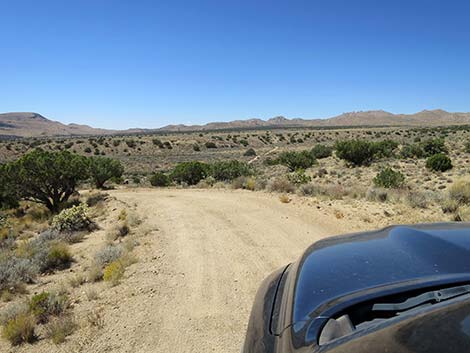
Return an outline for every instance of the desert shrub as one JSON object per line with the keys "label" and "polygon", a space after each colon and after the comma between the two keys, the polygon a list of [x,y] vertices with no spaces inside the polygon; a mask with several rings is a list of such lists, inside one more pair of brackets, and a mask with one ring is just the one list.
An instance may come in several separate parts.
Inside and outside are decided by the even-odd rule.
{"label": "desert shrub", "polygon": [[205,143],[205,147],[209,149],[213,149],[217,148],[217,145],[213,142],[209,142],[211,141]]}
{"label": "desert shrub", "polygon": [[469,153],[470,153],[470,141],[466,141],[464,145],[464,152]]}
{"label": "desert shrub", "polygon": [[74,318],[68,314],[64,316],[55,318],[50,321],[46,328],[46,337],[50,338],[54,344],[60,344],[65,342],[67,336],[71,335],[76,330],[78,326]]}
{"label": "desert shrub", "polygon": [[0,324],[1,326],[5,326],[9,321],[21,315],[28,314],[29,312],[29,303],[25,301],[18,301],[10,304],[4,307],[0,312]]}
{"label": "desert shrub", "polygon": [[367,190],[366,196],[366,200],[370,201],[383,202],[387,201],[389,198],[389,193],[386,189],[376,188],[369,188],[371,189]]}
{"label": "desert shrub", "polygon": [[160,148],[164,148],[163,142],[159,139],[158,138],[154,138],[153,140],[152,138],[152,143]]}
{"label": "desert shrub", "polygon": [[60,232],[71,232],[83,230],[91,230],[93,223],[89,215],[90,211],[86,203],[79,204],[81,205],[71,207],[71,208],[62,210],[58,215],[54,216],[52,223],[52,228]]}
{"label": "desert shrub", "polygon": [[406,195],[406,200],[411,207],[414,208],[418,208],[423,209],[428,208],[430,201],[430,199],[425,193],[421,192],[412,192],[414,191],[410,192]]}
{"label": "desert shrub", "polygon": [[92,151],[93,150],[89,147],[86,147],[84,150],[85,153],[91,153]]}
{"label": "desert shrub", "polygon": [[268,191],[275,192],[291,193],[295,191],[295,185],[292,184],[287,178],[288,177],[275,177],[277,178],[270,179],[268,182],[266,187]]}
{"label": "desert shrub", "polygon": [[90,157],[89,160],[89,172],[91,177],[97,188],[103,188],[105,183],[109,180],[113,178],[117,178],[121,177],[124,172],[124,168],[120,162],[120,161],[111,158],[101,157]]}
{"label": "desert shrub", "polygon": [[286,151],[281,153],[278,158],[278,163],[288,167],[290,171],[294,171],[298,169],[307,169],[315,164],[316,160],[312,153],[309,151],[304,150],[299,152],[295,151]]}
{"label": "desert shrub", "polygon": [[373,180],[374,185],[378,187],[389,188],[398,188],[403,186],[405,179],[404,175],[399,171],[395,171],[391,168],[387,167],[378,173]]}
{"label": "desert shrub", "polygon": [[136,146],[136,142],[132,139],[127,140],[125,141],[126,145],[130,148],[135,148]]}
{"label": "desert shrub", "polygon": [[308,183],[313,179],[311,177],[305,174],[305,170],[301,169],[299,169],[294,172],[287,175],[288,180],[295,185],[300,185]]}
{"label": "desert shrub", "polygon": [[239,141],[241,145],[244,145],[242,146],[246,147],[250,144],[249,143],[247,140],[243,139],[242,139]]}
{"label": "desert shrub", "polygon": [[319,144],[317,144],[312,148],[311,153],[316,159],[321,159],[326,158],[331,156],[333,151],[333,147],[325,145]]}
{"label": "desert shrub", "polygon": [[117,139],[113,139],[112,144],[114,147],[118,147],[120,145],[121,141],[122,140]]}
{"label": "desert shrub", "polygon": [[38,268],[31,259],[23,258],[12,255],[8,249],[0,254],[0,292],[6,291],[15,292],[24,284],[33,282],[39,270]]}
{"label": "desert shrub", "polygon": [[96,253],[94,259],[96,264],[102,268],[111,263],[117,260],[122,256],[124,252],[122,247],[118,245],[107,245],[100,250]]}
{"label": "desert shrub", "polygon": [[26,314],[22,314],[8,321],[4,326],[2,332],[2,336],[7,340],[14,346],[16,346],[25,343],[33,343],[36,339],[35,331],[36,323],[35,319],[32,315]]}
{"label": "desert shrub", "polygon": [[448,152],[447,148],[446,148],[444,140],[439,138],[434,138],[436,139],[429,139],[421,143],[422,148],[426,157],[429,157],[438,154],[447,154]]}
{"label": "desert shrub", "polygon": [[104,268],[103,275],[103,279],[105,282],[109,282],[112,286],[119,284],[119,283],[122,278],[124,274],[125,269],[121,261],[113,261]]}
{"label": "desert shrub", "polygon": [[51,245],[47,256],[46,269],[47,270],[64,269],[69,267],[73,259],[72,255],[71,255],[68,247],[65,243],[61,242],[56,242]]}
{"label": "desert shrub", "polygon": [[255,156],[257,155],[255,150],[253,148],[249,148],[249,149],[245,151],[243,155],[246,156],[250,157]]}
{"label": "desert shrub", "polygon": [[193,144],[193,151],[198,152],[200,151],[200,146],[197,144]]}
{"label": "desert shrub", "polygon": [[449,196],[450,200],[452,200],[456,201],[458,205],[469,204],[470,204],[470,179],[466,178],[465,179],[461,179],[454,182],[449,189]]}
{"label": "desert shrub", "polygon": [[170,178],[174,181],[178,183],[185,183],[189,185],[196,185],[200,181],[209,175],[210,166],[204,163],[196,161],[189,162],[183,162],[178,164],[173,170],[170,175]]}
{"label": "desert shrub", "polygon": [[126,220],[122,222],[119,222],[108,229],[108,230],[106,234],[106,239],[109,241],[113,241],[117,239],[125,236],[129,234],[130,230],[129,226]]}
{"label": "desert shrub", "polygon": [[238,177],[243,176],[248,176],[252,174],[252,170],[249,165],[243,162],[236,160],[232,160],[228,161],[221,161],[215,162],[210,165],[209,173],[215,180],[220,181],[230,181]]}
{"label": "desert shrub", "polygon": [[104,201],[108,198],[109,195],[107,193],[99,192],[94,192],[87,195],[85,203],[86,203],[88,207],[92,207]]}
{"label": "desert shrub", "polygon": [[279,201],[280,199],[281,203],[287,203],[291,202],[291,200],[287,194],[283,194],[279,196]]}
{"label": "desert shrub", "polygon": [[304,196],[312,196],[318,193],[318,189],[314,184],[310,183],[306,183],[299,186],[299,190],[298,191],[299,195]]}
{"label": "desert shrub", "polygon": [[452,162],[450,158],[446,155],[442,153],[432,155],[426,159],[426,168],[431,170],[433,171],[437,171],[444,172],[453,168]]}
{"label": "desert shrub", "polygon": [[444,214],[445,213],[453,213],[457,211],[460,205],[459,202],[454,199],[448,198],[449,199],[444,199],[441,204],[441,208]]}
{"label": "desert shrub", "polygon": [[0,165],[0,209],[7,209],[17,207],[21,196],[18,189],[16,187],[16,170],[9,165]]}
{"label": "desert shrub", "polygon": [[414,144],[408,144],[403,146],[400,152],[400,156],[403,158],[423,158],[425,154],[423,149],[420,145]]}
{"label": "desert shrub", "polygon": [[58,316],[62,314],[68,308],[69,304],[68,298],[65,294],[61,294],[45,292],[41,292],[41,293],[34,295],[31,299],[29,303],[29,310],[31,314],[35,317],[38,323],[44,323],[48,322],[51,316]]}
{"label": "desert shrub", "polygon": [[16,161],[9,163],[7,167],[9,174],[17,189],[20,197],[42,203],[51,211],[55,213],[59,211],[62,204],[66,202],[75,192],[78,183],[84,180],[88,177],[88,171],[86,158],[67,151],[55,152],[49,152],[38,149],[24,155]]}
{"label": "desert shrub", "polygon": [[389,158],[394,156],[394,152],[397,147],[398,147],[398,143],[396,141],[390,140],[383,140],[385,141],[373,142],[371,143],[372,145],[373,154],[375,158]]}
{"label": "desert shrub", "polygon": [[158,173],[154,173],[149,179],[151,185],[157,187],[164,187],[169,186],[171,181],[169,176],[161,172],[156,172]]}
{"label": "desert shrub", "polygon": [[369,165],[372,161],[375,153],[373,144],[370,142],[362,140],[347,140],[343,141],[337,141],[335,145],[336,155],[339,158],[344,160],[348,163],[354,166]]}

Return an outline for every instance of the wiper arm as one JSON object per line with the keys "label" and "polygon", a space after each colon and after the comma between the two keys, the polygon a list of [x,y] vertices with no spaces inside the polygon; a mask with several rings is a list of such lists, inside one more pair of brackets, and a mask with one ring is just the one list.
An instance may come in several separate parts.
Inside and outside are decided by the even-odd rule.
{"label": "wiper arm", "polygon": [[375,311],[392,311],[397,312],[406,310],[420,305],[429,302],[438,302],[449,299],[466,294],[470,294],[470,285],[461,286],[437,290],[424,293],[414,297],[409,298],[401,303],[378,303],[373,305],[372,310]]}

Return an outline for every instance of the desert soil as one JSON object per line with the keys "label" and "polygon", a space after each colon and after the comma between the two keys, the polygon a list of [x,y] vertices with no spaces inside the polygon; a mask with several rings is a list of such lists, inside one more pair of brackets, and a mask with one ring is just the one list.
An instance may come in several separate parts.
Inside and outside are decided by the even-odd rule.
{"label": "desert soil", "polygon": [[[74,312],[82,319],[92,312],[98,312],[103,322],[103,328],[91,328],[86,325],[68,338],[66,343],[55,347],[49,340],[41,340],[35,344],[12,348],[0,343],[0,351],[53,353],[58,352],[205,352],[239,352],[244,336],[254,296],[261,281],[273,271],[297,259],[309,244],[328,236],[365,228],[364,223],[352,221],[349,217],[335,216],[333,210],[304,198],[293,197],[292,203],[280,203],[279,195],[246,191],[187,189],[138,189],[111,190],[112,201],[105,223],[109,225],[123,207],[137,214],[144,221],[139,229],[147,229],[138,239],[140,244],[134,251],[139,261],[127,269],[124,281],[116,287],[109,288],[105,283],[88,284],[78,288]],[[89,235],[85,241],[74,248],[75,253],[84,259],[91,258],[104,240],[105,229]],[[99,298],[94,301],[87,300],[85,294],[88,285],[98,289]],[[72,268],[71,271],[80,272],[83,268]]]}

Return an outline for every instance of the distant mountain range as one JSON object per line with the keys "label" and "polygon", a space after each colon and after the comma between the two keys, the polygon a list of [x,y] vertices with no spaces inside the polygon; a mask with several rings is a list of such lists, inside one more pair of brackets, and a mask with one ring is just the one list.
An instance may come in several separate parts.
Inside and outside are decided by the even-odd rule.
{"label": "distant mountain range", "polygon": [[227,122],[214,122],[203,125],[171,125],[154,129],[145,129],[111,130],[94,128],[87,125],[65,124],[50,120],[37,113],[16,112],[0,114],[0,135],[4,137],[76,136],[89,135],[125,134],[138,133],[167,132],[185,132],[219,130],[269,128],[308,127],[334,127],[357,126],[434,126],[470,124],[470,113],[452,113],[441,110],[426,110],[413,114],[394,114],[381,110],[375,111],[362,111],[345,113],[335,117],[323,119],[302,119],[298,118],[290,119],[280,116],[266,120],[258,119],[238,120]]}

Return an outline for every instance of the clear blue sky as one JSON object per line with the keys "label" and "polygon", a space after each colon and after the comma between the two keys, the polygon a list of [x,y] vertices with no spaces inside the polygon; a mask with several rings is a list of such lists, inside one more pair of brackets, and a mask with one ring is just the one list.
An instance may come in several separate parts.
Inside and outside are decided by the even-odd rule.
{"label": "clear blue sky", "polygon": [[425,109],[441,108],[451,111],[470,111],[470,1],[401,0],[387,1],[287,0],[283,1],[235,0],[194,1],[44,0],[0,0],[0,111],[35,111],[58,121],[83,123],[105,128],[156,127],[172,123],[199,123],[256,117],[269,118],[278,115],[309,118],[334,116],[346,111],[380,109],[396,112],[411,113]]}

